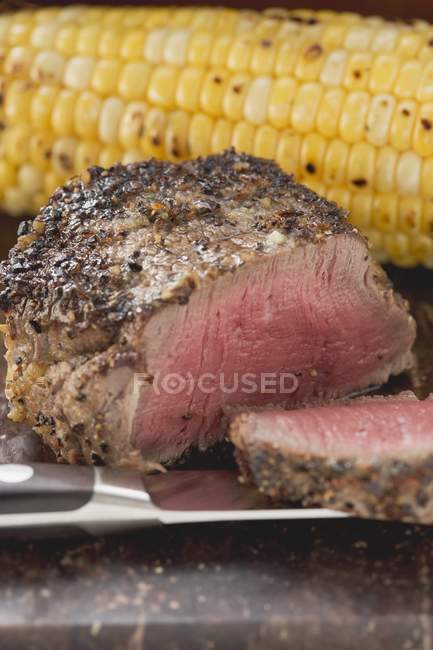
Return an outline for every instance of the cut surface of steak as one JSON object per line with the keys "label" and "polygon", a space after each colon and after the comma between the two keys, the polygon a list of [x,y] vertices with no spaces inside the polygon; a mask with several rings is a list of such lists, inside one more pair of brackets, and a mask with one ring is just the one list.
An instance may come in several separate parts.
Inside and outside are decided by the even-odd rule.
{"label": "cut surface of steak", "polygon": [[394,293],[382,269],[370,258],[365,239],[347,222],[343,211],[292,180],[272,162],[230,152],[181,164],[151,161],[103,170],[97,167],[57,191],[33,223],[23,227],[17,244],[0,268],[0,302],[7,315],[8,394],[14,419],[29,421],[58,454],[70,462],[130,463],[171,461],[193,446],[204,449],[224,435],[221,416],[244,406],[284,405],[344,396],[383,382],[411,366],[415,326],[404,301]]}
{"label": "cut surface of steak", "polygon": [[237,459],[245,478],[259,487],[262,492],[278,500],[300,502],[304,505],[320,505],[350,512],[359,516],[427,523],[433,523],[433,398],[419,402],[413,394],[403,394],[399,396],[358,399],[286,411],[280,409],[238,415],[231,424],[231,439],[235,445]]}

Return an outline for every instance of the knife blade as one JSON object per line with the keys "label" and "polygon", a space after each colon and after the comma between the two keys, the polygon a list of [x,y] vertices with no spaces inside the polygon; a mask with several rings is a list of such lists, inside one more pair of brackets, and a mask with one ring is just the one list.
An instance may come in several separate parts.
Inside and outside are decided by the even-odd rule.
{"label": "knife blade", "polygon": [[258,520],[285,520],[335,518],[348,517],[346,513],[318,508],[313,509],[274,507],[257,491],[239,482],[236,471],[222,470],[174,471],[153,475],[143,475],[135,470],[44,464],[0,465],[0,530],[78,527],[92,534],[107,533],[164,524],[186,524],[212,522]]}

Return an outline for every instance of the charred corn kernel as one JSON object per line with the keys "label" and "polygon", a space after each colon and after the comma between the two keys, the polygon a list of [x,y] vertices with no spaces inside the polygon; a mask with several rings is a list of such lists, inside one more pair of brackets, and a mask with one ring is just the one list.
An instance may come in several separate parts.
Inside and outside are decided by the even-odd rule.
{"label": "charred corn kernel", "polygon": [[124,103],[119,99],[115,97],[109,97],[103,103],[101,109],[99,121],[99,130],[98,134],[101,141],[107,144],[115,144],[118,140],[120,122],[125,108]]}
{"label": "charred corn kernel", "polygon": [[91,164],[111,165],[118,160],[127,163],[154,156],[175,161],[219,151],[231,145],[240,150],[276,160],[284,170],[297,176],[312,188],[352,210],[352,221],[371,237],[372,246],[379,258],[407,265],[420,262],[433,267],[433,27],[419,20],[412,24],[392,23],[376,17],[366,19],[349,12],[273,10],[262,13],[219,8],[133,7],[120,6],[108,8],[81,6],[33,9],[0,15],[0,94],[4,99],[0,112],[0,202],[16,213],[35,210],[56,186]]}
{"label": "charred corn kernel", "polygon": [[75,113],[75,108],[77,99],[77,95],[75,92],[68,90],[63,90],[58,93],[53,107],[52,116],[52,127],[55,134],[62,135],[70,135],[74,133]]}
{"label": "charred corn kernel", "polygon": [[393,194],[376,194],[373,204],[373,214],[372,225],[380,233],[388,233],[397,232],[398,207],[399,208],[397,195]]}
{"label": "charred corn kernel", "polygon": [[54,139],[51,132],[37,132],[31,136],[29,143],[29,162],[35,167],[45,172],[51,167],[52,146],[53,146]]}
{"label": "charred corn kernel", "polygon": [[377,191],[383,193],[390,193],[395,191],[396,169],[398,158],[398,152],[391,147],[384,147],[377,150],[376,165],[374,176],[374,186]]}
{"label": "charred corn kernel", "polygon": [[317,128],[320,134],[328,138],[333,138],[337,136],[339,131],[339,125],[342,108],[345,97],[345,92],[341,89],[333,88],[325,91],[322,97],[317,114]]}
{"label": "charred corn kernel", "polygon": [[300,133],[308,133],[314,130],[316,119],[316,115],[318,111],[322,97],[323,91],[322,86],[317,83],[305,83],[299,87],[294,99],[291,119],[291,123],[294,129]]}
{"label": "charred corn kernel", "polygon": [[433,155],[433,103],[429,102],[422,105],[416,117],[413,138],[413,148],[415,152],[421,156],[426,157]]}
{"label": "charred corn kernel", "polygon": [[397,163],[396,172],[396,182],[397,190],[400,195],[409,194],[415,195],[419,192],[421,177],[421,159],[415,152],[404,152],[400,157]]}
{"label": "charred corn kernel", "polygon": [[[294,79],[288,78],[279,78],[274,81],[270,90],[268,105],[268,118],[271,125],[277,128],[284,128],[290,125],[291,115],[293,106],[293,102],[298,89],[298,83]],[[240,87],[237,81],[234,89]],[[233,118],[230,114],[231,119],[237,119],[237,116]],[[242,82],[240,88],[244,88]],[[238,96],[242,93],[238,92]],[[231,98],[233,93],[230,94]]]}
{"label": "charred corn kernel", "polygon": [[74,171],[75,152],[77,144],[77,142],[74,138],[68,137],[60,137],[53,143],[51,162],[53,171],[58,175],[66,178],[72,175]]}
{"label": "charred corn kernel", "polygon": [[98,164],[104,168],[108,168],[112,166],[116,163],[121,162],[124,154],[124,150],[120,147],[116,145],[109,145],[101,149],[99,156],[99,160]]}
{"label": "charred corn kernel", "polygon": [[278,143],[276,153],[276,161],[282,168],[288,174],[298,175],[301,144],[301,137],[292,130],[288,129],[281,132]]}
{"label": "charred corn kernel", "polygon": [[99,143],[96,141],[81,141],[77,146],[75,153],[74,166],[76,170],[84,170],[91,166],[97,165],[99,162],[99,157],[101,148]]}
{"label": "charred corn kernel", "polygon": [[62,55],[53,51],[45,51],[45,50],[38,53],[34,60],[30,74],[33,82],[46,84],[51,83],[60,83],[63,78],[65,65],[65,61]]}
{"label": "charred corn kernel", "polygon": [[97,137],[98,129],[98,122],[102,105],[102,100],[95,94],[87,91],[80,94],[77,100],[75,108],[75,132],[78,136],[91,139]]}
{"label": "charred corn kernel", "polygon": [[211,152],[216,153],[226,149],[230,147],[232,142],[233,125],[229,120],[221,119],[216,122],[212,133],[211,140]]}
{"label": "charred corn kernel", "polygon": [[309,177],[316,179],[322,178],[323,172],[323,164],[326,151],[326,140],[318,134],[314,133],[310,133],[304,137],[301,147],[300,156],[300,162],[303,175],[308,178]]}
{"label": "charred corn kernel", "polygon": [[122,64],[120,60],[116,59],[104,59],[97,61],[93,70],[93,74],[90,85],[93,91],[104,96],[115,95],[117,92],[119,78],[122,68]]}
{"label": "charred corn kernel", "polygon": [[256,131],[254,141],[253,151],[254,155],[270,159],[275,159],[275,155],[278,142],[278,134],[277,130],[266,124],[259,127]]}
{"label": "charred corn kernel", "polygon": [[417,105],[415,102],[406,100],[399,103],[394,112],[390,127],[390,144],[398,151],[404,151],[411,148],[412,140],[412,136],[417,116]]}
{"label": "charred corn kernel", "polygon": [[174,105],[176,90],[178,72],[176,68],[165,65],[155,67],[151,75],[147,91],[147,95],[150,102],[158,106],[169,108]]}
{"label": "charred corn kernel", "polygon": [[327,148],[324,160],[323,178],[327,185],[343,185],[347,180],[347,163],[349,155],[349,146],[341,140],[336,139],[330,142]]}
{"label": "charred corn kernel", "polygon": [[187,158],[189,153],[189,144],[188,140],[190,123],[190,116],[186,113],[182,111],[175,111],[169,115],[167,122],[165,141],[165,148],[168,156],[171,160],[176,161]]}
{"label": "charred corn kernel", "polygon": [[218,117],[223,114],[223,101],[228,81],[228,76],[225,70],[216,70],[206,74],[204,78],[200,96],[200,107],[203,112],[211,116]]}
{"label": "charred corn kernel", "polygon": [[123,114],[119,127],[119,139],[120,145],[126,149],[135,149],[140,147],[140,141],[145,132],[145,121],[148,108],[146,103],[142,102],[133,102],[128,104]]}
{"label": "charred corn kernel", "polygon": [[210,144],[213,130],[214,122],[210,117],[202,113],[197,113],[191,119],[188,138],[188,147],[192,157],[204,155],[210,150]]}

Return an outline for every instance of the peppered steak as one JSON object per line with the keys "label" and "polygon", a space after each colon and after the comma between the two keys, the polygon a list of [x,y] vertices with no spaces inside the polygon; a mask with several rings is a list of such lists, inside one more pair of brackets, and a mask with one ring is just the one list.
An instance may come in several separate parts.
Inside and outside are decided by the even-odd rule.
{"label": "peppered steak", "polygon": [[245,478],[258,486],[263,493],[276,499],[301,502],[305,506],[318,505],[344,510],[363,517],[391,519],[413,522],[433,523],[433,397],[419,402],[412,392],[386,398],[376,397],[297,409],[289,411],[273,410],[238,415],[231,425],[231,438],[236,447],[236,455]]}
{"label": "peppered steak", "polygon": [[[366,240],[347,222],[343,211],[292,180],[273,163],[231,151],[178,165],[154,160],[104,170],[96,167],[57,190],[33,222],[21,227],[20,236],[7,261],[0,266],[0,302],[7,315],[6,338],[9,371],[7,390],[13,420],[30,422],[57,454],[68,461],[117,464],[172,461],[192,446],[204,449],[225,434],[220,424],[223,413],[246,406],[291,405],[297,402],[337,397],[380,384],[411,365],[415,326],[404,301],[395,294],[382,269],[369,257]],[[262,376],[270,373],[278,378],[288,373],[297,380],[291,391],[262,389]]]}

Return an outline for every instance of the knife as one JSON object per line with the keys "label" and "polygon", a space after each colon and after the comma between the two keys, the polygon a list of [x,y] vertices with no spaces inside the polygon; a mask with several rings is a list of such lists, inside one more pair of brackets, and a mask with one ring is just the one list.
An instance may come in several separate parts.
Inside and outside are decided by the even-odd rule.
{"label": "knife", "polygon": [[255,489],[240,483],[236,471],[227,470],[175,470],[153,475],[144,475],[135,470],[46,464],[0,464],[0,530],[79,528],[90,534],[103,534],[163,524],[181,524],[235,521],[321,519],[347,517],[347,514],[326,509],[280,508],[271,506],[268,500]]}

